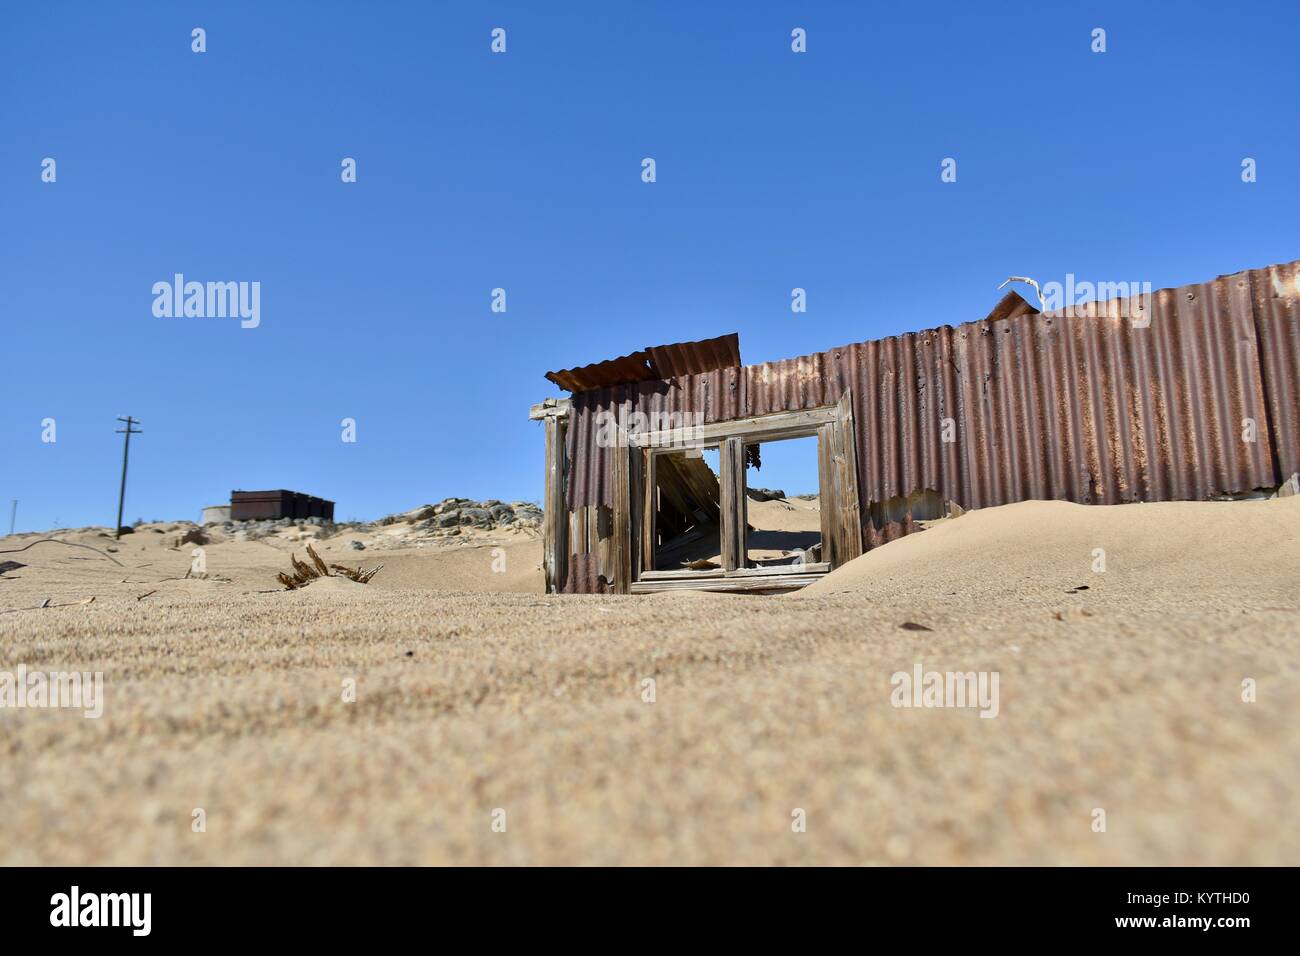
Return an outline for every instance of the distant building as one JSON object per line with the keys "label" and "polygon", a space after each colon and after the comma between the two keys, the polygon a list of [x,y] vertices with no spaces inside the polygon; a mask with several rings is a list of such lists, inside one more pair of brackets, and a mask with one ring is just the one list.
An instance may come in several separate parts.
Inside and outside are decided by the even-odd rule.
{"label": "distant building", "polygon": [[281,489],[265,491],[231,491],[230,519],[235,521],[256,520],[302,519],[314,517],[332,522],[334,515],[334,502],[305,494]]}
{"label": "distant building", "polygon": [[205,525],[212,524],[219,524],[231,520],[231,505],[228,504],[208,506],[202,509],[201,524]]}

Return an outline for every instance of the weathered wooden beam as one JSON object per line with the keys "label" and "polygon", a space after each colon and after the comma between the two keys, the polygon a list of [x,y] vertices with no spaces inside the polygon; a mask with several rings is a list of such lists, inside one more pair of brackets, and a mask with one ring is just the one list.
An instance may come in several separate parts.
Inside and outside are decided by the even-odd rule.
{"label": "weathered wooden beam", "polygon": [[567,418],[571,411],[571,399],[546,398],[540,403],[530,406],[529,420],[539,420],[553,418]]}
{"label": "weathered wooden beam", "polygon": [[643,575],[646,571],[655,569],[656,551],[656,522],[657,500],[654,454],[648,449],[642,451],[642,487],[641,534],[640,538],[641,548],[641,561],[640,565]]}
{"label": "weathered wooden beam", "polygon": [[547,416],[545,420],[545,479],[543,509],[543,567],[546,593],[555,593],[563,588],[567,573],[569,517],[565,500],[566,473],[565,464],[565,443],[567,420],[558,416]]}
{"label": "weathered wooden beam", "polygon": [[801,436],[814,433],[818,425],[837,420],[839,413],[837,406],[826,406],[813,409],[777,413],[756,417],[731,420],[676,429],[628,433],[627,441],[636,446],[671,448],[718,444],[729,437],[743,433],[749,442]]}
{"label": "weathered wooden beam", "polygon": [[612,559],[614,563],[614,592],[621,594],[629,593],[632,577],[632,524],[633,516],[631,458],[632,453],[640,455],[640,451],[620,446],[612,448],[613,466],[613,492]]}
{"label": "weathered wooden beam", "polygon": [[643,492],[646,483],[645,472],[645,456],[641,449],[630,448],[623,450],[629,460],[629,499],[630,507],[628,541],[628,565],[626,571],[628,587],[637,579],[643,567],[641,538],[644,522],[643,509],[645,505],[645,496]]}
{"label": "weathered wooden beam", "polygon": [[818,459],[819,491],[819,506],[822,553],[829,561],[834,562],[835,515],[838,509],[833,460],[833,446],[837,425],[832,422],[821,426],[818,431],[817,453]]}
{"label": "weathered wooden beam", "polygon": [[702,458],[689,458],[682,455],[678,455],[673,458],[676,468],[684,483],[690,496],[697,502],[703,512],[704,519],[715,523],[720,520],[720,488],[717,477]]}
{"label": "weathered wooden beam", "polygon": [[745,491],[745,439],[731,437],[724,440],[720,447],[721,493],[721,556],[724,570],[733,571],[746,565],[747,498]]}
{"label": "weathered wooden beam", "polygon": [[793,565],[763,566],[752,568],[739,568],[730,572],[723,569],[711,570],[667,570],[643,571],[640,579],[644,581],[665,580],[698,580],[703,581],[715,578],[766,577],[789,575],[821,574],[830,571],[829,562],[815,562],[797,566]]}
{"label": "weathered wooden beam", "polygon": [[697,581],[675,580],[638,581],[631,585],[631,594],[644,594],[677,590],[699,590],[716,592],[763,593],[778,593],[796,590],[822,579],[822,574],[786,575],[777,576],[717,578]]}
{"label": "weathered wooden beam", "polygon": [[836,457],[833,463],[836,482],[836,533],[839,543],[836,567],[854,559],[863,554],[860,497],[857,474],[856,442],[851,390],[846,389],[837,406],[839,415],[835,427],[837,432]]}

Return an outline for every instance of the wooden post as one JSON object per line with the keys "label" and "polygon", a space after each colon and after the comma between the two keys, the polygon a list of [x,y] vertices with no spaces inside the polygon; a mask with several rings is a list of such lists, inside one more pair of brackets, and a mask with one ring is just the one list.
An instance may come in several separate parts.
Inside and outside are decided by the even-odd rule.
{"label": "wooden post", "polygon": [[819,474],[823,558],[836,568],[861,555],[862,549],[860,494],[857,479],[857,462],[851,391],[846,389],[838,404],[836,421],[820,426],[818,436]]}
{"label": "wooden post", "polygon": [[656,488],[656,468],[653,451],[649,449],[642,449],[640,480],[641,487],[640,532],[640,555],[639,572],[656,570],[656,514],[658,506],[658,496]]}
{"label": "wooden post", "polygon": [[847,388],[838,403],[839,418],[835,425],[838,432],[835,461],[836,491],[838,508],[836,518],[838,526],[840,565],[862,555],[862,520],[857,468],[856,436],[852,404],[852,392]]}
{"label": "wooden post", "polygon": [[631,457],[633,453],[640,455],[639,449],[630,448],[623,439],[620,431],[619,439],[612,448],[613,464],[613,517],[611,540],[612,558],[614,562],[614,592],[621,594],[630,593],[632,573],[632,523],[633,519]]}
{"label": "wooden post", "polygon": [[546,459],[543,511],[543,567],[546,593],[557,593],[563,588],[567,575],[569,517],[566,504],[566,483],[565,450],[567,431],[567,417],[560,414],[543,415],[545,425]]}
{"label": "wooden post", "polygon": [[727,438],[720,444],[721,518],[721,544],[723,570],[732,571],[746,567],[747,555],[746,540],[747,518],[747,497],[745,493],[745,440],[740,438]]}

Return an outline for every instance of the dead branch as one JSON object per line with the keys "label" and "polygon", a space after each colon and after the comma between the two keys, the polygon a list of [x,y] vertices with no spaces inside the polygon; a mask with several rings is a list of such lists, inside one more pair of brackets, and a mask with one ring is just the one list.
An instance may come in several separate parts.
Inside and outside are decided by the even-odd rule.
{"label": "dead branch", "polygon": [[319,578],[332,576],[330,568],[358,583],[366,584],[382,569],[382,565],[369,570],[362,568],[352,568],[337,564],[327,565],[308,543],[306,550],[311,563],[299,560],[295,554],[291,554],[292,574],[281,572],[277,574],[277,580],[288,590],[298,589]]}
{"label": "dead branch", "polygon": [[353,580],[363,584],[367,583],[385,566],[379,565],[369,570],[359,567],[354,569],[343,565],[335,564],[330,567]]}

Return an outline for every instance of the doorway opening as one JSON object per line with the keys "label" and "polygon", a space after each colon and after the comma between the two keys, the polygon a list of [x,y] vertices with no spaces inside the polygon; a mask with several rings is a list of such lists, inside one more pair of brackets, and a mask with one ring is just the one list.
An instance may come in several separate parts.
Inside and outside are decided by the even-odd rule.
{"label": "doorway opening", "polygon": [[653,571],[705,571],[721,569],[721,521],[718,447],[708,448],[655,453],[652,459],[652,492],[649,504],[653,511]]}
{"label": "doorway opening", "polygon": [[797,568],[823,561],[822,525],[820,492],[819,438],[816,434],[747,444],[745,448],[745,485],[747,516],[744,565],[749,568]]}

